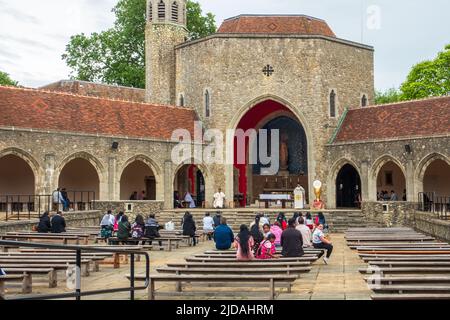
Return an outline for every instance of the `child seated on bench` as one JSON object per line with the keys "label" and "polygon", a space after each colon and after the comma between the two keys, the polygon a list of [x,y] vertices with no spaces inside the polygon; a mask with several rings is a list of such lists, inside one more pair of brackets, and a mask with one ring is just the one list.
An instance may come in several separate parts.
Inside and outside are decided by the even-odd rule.
{"label": "child seated on bench", "polygon": [[267,235],[267,239],[262,241],[257,250],[256,254],[256,258],[258,259],[265,260],[278,258],[274,255],[276,255],[276,247],[274,243],[275,243],[276,236],[272,234]]}

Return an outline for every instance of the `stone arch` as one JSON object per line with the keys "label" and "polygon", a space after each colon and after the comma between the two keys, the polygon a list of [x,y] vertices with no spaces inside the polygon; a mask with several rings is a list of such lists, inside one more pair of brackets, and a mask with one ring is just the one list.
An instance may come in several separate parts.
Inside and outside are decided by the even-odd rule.
{"label": "stone arch", "polygon": [[75,160],[79,159],[86,160],[90,164],[91,164],[98,176],[99,182],[99,193],[100,194],[96,195],[97,199],[107,199],[108,186],[107,173],[106,175],[105,167],[100,160],[91,154],[84,151],[74,153],[62,160],[56,168],[54,178],[55,176],[54,186],[58,186],[59,184],[61,174],[66,166]]}
{"label": "stone arch", "polygon": [[403,182],[402,186],[398,186],[398,190],[395,190],[400,199],[402,198],[403,192],[402,188],[407,190],[406,178],[407,176],[405,166],[397,159],[391,155],[385,154],[380,157],[376,160],[374,162],[369,172],[368,186],[369,188],[369,199],[373,201],[377,201],[376,194],[377,196],[378,180],[380,172],[385,165],[392,163],[400,170],[403,176]]}
{"label": "stone arch", "polygon": [[[238,110],[233,117],[228,127],[228,129],[236,130],[241,120],[246,114],[249,111],[254,107],[263,102],[268,100],[272,100],[284,106],[292,112],[296,116],[297,120],[301,125],[305,131],[307,142],[308,166],[308,184],[312,186],[313,181],[318,178],[316,174],[316,167],[313,155],[312,147],[314,144],[313,134],[306,118],[299,108],[296,108],[293,103],[280,96],[272,94],[266,94],[257,97],[249,101]],[[225,192],[228,199],[234,199],[234,166],[227,163],[225,173],[226,182]],[[234,154],[234,144],[228,144],[226,149],[227,154]],[[314,199],[314,193],[311,187],[309,190],[309,199]]]}
{"label": "stone arch", "polygon": [[173,174],[171,180],[171,192],[170,196],[171,201],[170,205],[174,206],[173,205],[173,199],[174,187],[178,173],[184,166],[193,164],[200,170],[202,174],[205,181],[205,204],[206,208],[212,207],[212,201],[216,186],[215,187],[214,178],[209,169],[206,165],[199,161],[193,158],[182,163],[178,165],[173,168]]}
{"label": "stone arch", "polygon": [[360,167],[352,160],[348,158],[341,158],[335,162],[331,167],[328,177],[327,182],[327,188],[326,192],[327,196],[327,202],[326,204],[328,208],[336,208],[337,201],[336,196],[337,191],[336,190],[336,182],[339,173],[344,166],[348,164],[355,168],[356,172],[362,177]]}
{"label": "stone arch", "polygon": [[44,191],[43,180],[44,175],[44,171],[35,158],[31,154],[24,150],[19,148],[13,147],[8,148],[4,149],[0,152],[0,159],[1,159],[7,156],[13,156],[17,157],[21,159],[28,165],[32,172],[34,177],[34,191],[33,191],[36,195],[40,194]]}
{"label": "stone arch", "polygon": [[415,177],[415,181],[416,189],[417,193],[424,192],[424,180],[425,174],[430,165],[436,161],[436,160],[440,160],[446,163],[450,166],[450,159],[446,156],[440,153],[435,152],[427,155],[419,162],[416,168]]}
{"label": "stone arch", "polygon": [[[156,200],[160,200],[163,199],[164,190],[163,181],[162,170],[158,164],[149,157],[145,155],[140,154],[132,157],[127,160],[121,167],[117,176],[119,179],[119,187],[121,184],[121,180],[124,173],[128,166],[136,162],[141,162],[145,164],[152,172],[155,178],[156,188]],[[119,194],[120,196],[120,189]]]}

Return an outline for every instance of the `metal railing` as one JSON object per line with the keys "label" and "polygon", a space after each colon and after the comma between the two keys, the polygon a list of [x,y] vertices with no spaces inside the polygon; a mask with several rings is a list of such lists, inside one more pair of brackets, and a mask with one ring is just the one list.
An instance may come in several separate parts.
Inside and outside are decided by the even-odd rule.
{"label": "metal railing", "polygon": [[[88,296],[92,296],[123,292],[130,292],[130,300],[135,300],[135,291],[146,290],[150,283],[150,258],[148,253],[144,252],[124,250],[120,249],[96,248],[72,245],[58,245],[37,243],[10,241],[0,241],[0,246],[21,247],[63,250],[68,250],[76,252],[76,280],[75,291],[71,293],[56,294],[34,295],[12,298],[6,300],[48,300],[74,298],[78,301],[83,297]],[[81,286],[81,276],[82,254],[84,252],[112,253],[115,254],[130,255],[130,287],[98,290],[83,292]],[[135,287],[135,257],[140,255],[145,257],[145,282],[144,286]]]}
{"label": "metal railing", "polygon": [[444,196],[438,196],[433,192],[422,192],[418,194],[419,204],[418,208],[420,211],[432,213],[436,215],[439,219],[446,220],[450,219],[450,197]]}
{"label": "metal railing", "polygon": [[0,195],[0,213],[5,213],[5,221],[14,220],[21,220],[21,218],[26,218],[30,221],[36,214],[39,218],[43,213],[47,211],[51,211],[52,207],[52,195]]}
{"label": "metal railing", "polygon": [[68,203],[60,204],[53,202],[53,195],[0,195],[0,213],[5,213],[5,221],[26,219],[30,220],[33,218],[40,218],[45,211],[69,211],[70,209],[74,211],[80,211],[95,210],[96,206],[96,192],[92,191],[67,191]]}

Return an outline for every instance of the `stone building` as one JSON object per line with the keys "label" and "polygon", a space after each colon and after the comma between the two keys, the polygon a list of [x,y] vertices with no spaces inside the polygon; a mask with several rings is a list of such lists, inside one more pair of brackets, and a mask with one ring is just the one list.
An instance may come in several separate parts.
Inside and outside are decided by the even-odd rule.
{"label": "stone building", "polygon": [[[319,179],[323,182],[323,199],[329,208],[356,206],[355,200],[374,201],[380,190],[396,191],[401,201],[405,188],[407,201],[417,201],[421,192],[432,192],[440,196],[450,196],[450,96],[383,106],[371,106],[374,101],[374,47],[338,38],[325,21],[302,15],[242,15],[225,20],[216,34],[190,42],[186,26],[186,5],[184,0],[149,0],[147,8],[146,46],[147,88],[143,90],[72,81],[63,81],[37,90],[0,87],[0,194],[49,194],[59,186],[74,190],[94,190],[96,199],[110,201],[129,200],[131,193],[145,191],[145,199],[164,201],[166,208],[173,208],[174,197],[181,197],[187,190],[197,197],[198,203],[211,208],[214,193],[219,187],[225,191],[229,205],[249,205],[255,203],[261,193],[292,190],[300,182],[308,191],[307,198],[313,199],[312,181]],[[288,166],[277,174],[265,175],[263,163],[250,164],[250,148],[246,147],[244,161],[238,163],[233,144],[227,146],[225,153],[235,164],[209,164],[193,156],[195,162],[177,165],[172,162],[172,150],[180,142],[171,138],[176,129],[186,129],[194,137],[196,121],[202,121],[204,129],[218,129],[226,138],[227,130],[279,129],[286,138],[289,153]]]}

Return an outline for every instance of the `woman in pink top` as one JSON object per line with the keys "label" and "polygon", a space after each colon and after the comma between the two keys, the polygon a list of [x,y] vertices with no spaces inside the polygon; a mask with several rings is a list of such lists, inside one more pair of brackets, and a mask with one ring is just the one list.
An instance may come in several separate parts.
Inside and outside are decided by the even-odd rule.
{"label": "woman in pink top", "polygon": [[275,237],[272,233],[267,236],[267,239],[262,242],[259,247],[256,254],[256,258],[261,260],[276,259],[276,248],[274,243],[275,241]]}
{"label": "woman in pink top", "polygon": [[237,248],[237,260],[242,261],[254,260],[255,259],[254,254],[252,249],[254,245],[254,240],[250,233],[248,228],[245,224],[240,227],[240,232],[236,238],[235,237],[234,247]]}
{"label": "woman in pink top", "polygon": [[278,221],[277,222],[276,221],[272,227],[271,226],[270,232],[276,237],[275,241],[275,245],[277,246],[281,246],[281,236],[283,232],[283,231]]}

